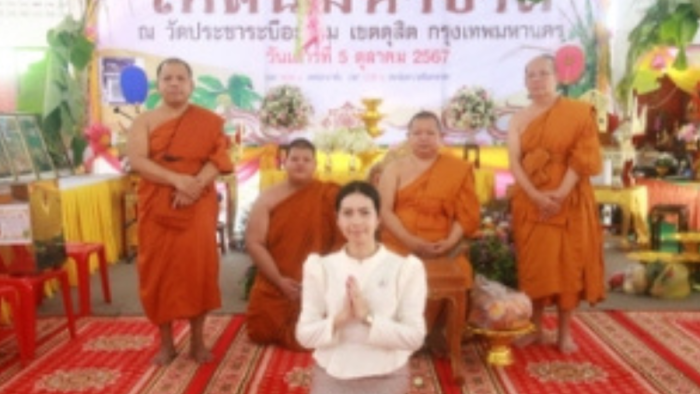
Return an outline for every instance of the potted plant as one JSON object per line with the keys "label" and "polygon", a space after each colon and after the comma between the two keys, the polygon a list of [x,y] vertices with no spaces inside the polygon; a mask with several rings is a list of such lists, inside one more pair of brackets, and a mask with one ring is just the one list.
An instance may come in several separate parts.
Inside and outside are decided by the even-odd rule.
{"label": "potted plant", "polygon": [[516,257],[509,226],[506,222],[502,222],[497,225],[487,216],[486,216],[476,237],[470,241],[469,248],[469,259],[475,274],[480,274],[488,279],[501,283],[511,288],[517,288],[517,278]]}
{"label": "potted plant", "polygon": [[76,20],[69,15],[59,24],[47,33],[48,48],[47,53],[47,68],[42,119],[42,125],[45,133],[54,136],[65,136],[70,142],[75,166],[81,164],[83,152],[87,144],[82,132],[88,121],[86,112],[87,102],[86,98],[88,75],[95,44],[87,35],[87,21],[91,18],[91,14],[96,11],[97,2],[92,2],[86,8],[80,19]]}

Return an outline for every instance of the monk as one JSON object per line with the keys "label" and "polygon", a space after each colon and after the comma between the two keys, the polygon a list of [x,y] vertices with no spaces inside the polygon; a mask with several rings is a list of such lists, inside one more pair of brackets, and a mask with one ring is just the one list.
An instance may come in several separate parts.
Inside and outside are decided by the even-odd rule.
{"label": "monk", "polygon": [[[381,240],[388,249],[403,255],[414,254],[427,264],[450,260],[459,265],[465,275],[464,291],[471,289],[473,278],[472,268],[465,254],[461,252],[460,242],[478,229],[480,222],[480,208],[475,191],[473,169],[470,163],[440,151],[442,134],[441,123],[435,114],[423,110],[412,117],[408,125],[408,153],[386,164],[379,183],[382,204],[381,215],[383,226]],[[428,304],[427,321],[433,321],[437,312],[436,306]]]}
{"label": "monk", "polygon": [[339,189],[336,184],[323,182],[314,179],[316,164],[316,149],[308,140],[298,139],[290,142],[284,164],[287,175],[286,180],[264,191],[253,205],[246,231],[246,247],[258,270],[250,295],[247,311],[247,328],[250,339],[258,344],[275,344],[294,351],[306,351],[296,340],[294,332],[301,308],[301,285],[303,264],[310,253],[327,254],[342,245],[343,239],[337,230],[335,214],[335,198]]}
{"label": "monk", "polygon": [[525,81],[532,103],[514,115],[509,126],[508,143],[510,167],[516,182],[512,200],[513,229],[517,256],[519,287],[533,300],[533,322],[537,331],[521,340],[522,345],[545,341],[542,323],[544,307],[555,304],[558,312],[558,348],[563,354],[577,350],[570,328],[573,311],[582,299],[594,304],[604,299],[604,271],[601,227],[593,189],[588,178],[602,170],[602,163],[595,112],[588,104],[557,96],[556,81],[553,57],[540,55],[529,62],[525,72]]}
{"label": "monk", "polygon": [[162,96],[162,103],[158,108],[140,115],[134,122],[128,135],[127,150],[131,166],[140,176],[138,191],[138,237],[139,241],[138,264],[140,297],[147,317],[158,326],[160,335],[160,348],[153,362],[158,365],[168,364],[176,355],[173,334],[172,322],[177,319],[189,319],[191,332],[190,357],[200,364],[212,360],[211,352],[205,347],[203,331],[206,313],[221,306],[221,299],[218,284],[219,259],[216,237],[218,205],[214,182],[219,174],[232,172],[233,166],[227,151],[228,141],[223,132],[223,119],[212,112],[188,103],[189,98],[194,88],[191,67],[181,59],[170,58],[162,62],[157,68],[157,88]]}

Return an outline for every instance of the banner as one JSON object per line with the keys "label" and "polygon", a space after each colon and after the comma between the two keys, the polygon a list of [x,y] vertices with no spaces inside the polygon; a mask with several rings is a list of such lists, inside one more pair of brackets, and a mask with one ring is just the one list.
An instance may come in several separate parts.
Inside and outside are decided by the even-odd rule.
{"label": "banner", "polygon": [[[165,57],[180,57],[192,64],[198,88],[193,99],[224,114],[230,129],[243,129],[243,141],[249,144],[286,141],[298,135],[318,132],[328,125],[327,118],[343,108],[363,113],[362,99],[377,98],[383,100],[377,109],[384,115],[379,125],[384,130],[375,142],[390,145],[405,138],[406,123],[415,112],[425,108],[440,114],[453,94],[462,87],[483,88],[495,104],[496,120],[492,125],[466,130],[448,129],[448,142],[457,145],[469,140],[482,144],[503,144],[509,116],[527,103],[524,85],[524,66],[533,56],[554,53],[566,44],[578,45],[585,54],[586,72],[569,93],[579,94],[594,87],[597,61],[596,28],[599,13],[597,0],[578,1],[546,0],[535,5],[523,4],[515,0],[222,0],[140,1],[103,0],[99,23],[99,46],[103,56],[125,54],[144,60],[150,81],[155,78],[155,65]],[[262,98],[270,88],[285,84],[297,86],[315,109],[311,124],[304,130],[292,132],[267,128],[261,125],[257,114]]]}

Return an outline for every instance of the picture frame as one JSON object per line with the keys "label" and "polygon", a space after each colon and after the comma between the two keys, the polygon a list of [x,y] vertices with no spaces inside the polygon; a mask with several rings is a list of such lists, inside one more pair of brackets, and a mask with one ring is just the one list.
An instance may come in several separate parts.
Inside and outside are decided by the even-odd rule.
{"label": "picture frame", "polygon": [[53,162],[48,152],[46,144],[44,140],[44,135],[41,130],[36,116],[28,114],[17,114],[17,120],[25,145],[30,156],[36,172],[39,179],[55,178],[57,175]]}
{"label": "picture frame", "polygon": [[2,142],[2,147],[11,167],[15,179],[36,179],[37,175],[33,163],[32,159],[28,151],[21,132],[17,118],[14,114],[0,114],[0,139]]}
{"label": "picture frame", "polygon": [[0,180],[6,180],[15,178],[8,156],[5,149],[3,145],[2,139],[0,139]]}

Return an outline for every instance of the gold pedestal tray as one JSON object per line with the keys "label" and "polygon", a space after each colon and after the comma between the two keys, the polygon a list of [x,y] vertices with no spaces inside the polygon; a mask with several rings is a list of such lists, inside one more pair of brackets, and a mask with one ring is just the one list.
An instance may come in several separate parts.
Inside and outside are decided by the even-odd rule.
{"label": "gold pedestal tray", "polygon": [[487,329],[471,326],[469,328],[473,334],[483,337],[488,343],[488,352],[485,360],[490,364],[497,366],[508,366],[514,363],[511,346],[512,341],[518,337],[525,335],[534,331],[535,327],[531,323],[519,328],[507,330],[497,330]]}

